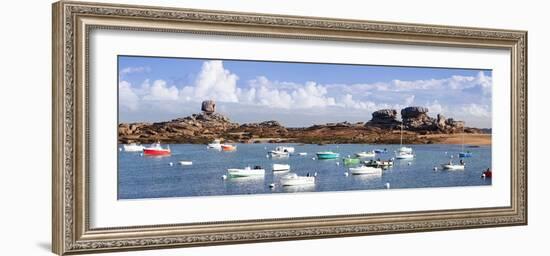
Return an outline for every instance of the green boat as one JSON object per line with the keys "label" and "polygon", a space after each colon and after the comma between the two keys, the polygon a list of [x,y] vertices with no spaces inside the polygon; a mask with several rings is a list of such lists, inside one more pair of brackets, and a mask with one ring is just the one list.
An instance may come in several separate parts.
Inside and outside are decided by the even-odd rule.
{"label": "green boat", "polygon": [[344,158],[343,161],[345,165],[355,165],[360,163],[360,159],[359,158],[355,158],[347,157],[348,158]]}
{"label": "green boat", "polygon": [[318,159],[334,159],[339,157],[339,154],[334,152],[328,151],[324,151],[326,152],[317,152],[316,154]]}

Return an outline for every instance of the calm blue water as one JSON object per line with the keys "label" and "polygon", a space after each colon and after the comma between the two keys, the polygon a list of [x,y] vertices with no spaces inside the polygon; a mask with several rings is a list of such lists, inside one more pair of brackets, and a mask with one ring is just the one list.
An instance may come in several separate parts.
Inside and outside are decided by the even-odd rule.
{"label": "calm blue water", "polygon": [[[462,145],[412,145],[416,156],[414,160],[395,160],[394,167],[388,169],[381,175],[353,175],[345,176],[348,167],[344,166],[341,159],[327,160],[312,160],[316,152],[330,150],[338,152],[343,156],[352,155],[357,152],[371,150],[377,148],[387,148],[389,153],[377,155],[377,158],[388,159],[394,156],[394,152],[400,145],[373,145],[351,144],[329,145],[265,144],[238,144],[238,151],[226,152],[209,149],[204,145],[180,144],[171,144],[172,155],[165,157],[153,157],[143,156],[139,153],[125,152],[118,152],[118,199],[125,199],[226,195],[258,194],[275,193],[385,189],[385,184],[390,183],[391,189],[408,188],[491,185],[491,179],[480,179],[482,170],[491,167],[491,146],[483,146],[479,148],[467,148],[474,153],[472,158],[465,158],[466,166],[465,171],[444,171],[439,165],[448,161],[453,154],[456,163]],[[301,186],[283,187],[278,184],[284,173],[278,174],[271,171],[273,163],[285,163],[290,164],[292,172],[302,175],[317,173],[316,184],[312,186]],[[258,178],[230,178],[223,180],[222,175],[227,174],[227,168],[241,168],[258,165],[266,169],[266,176]],[[266,152],[279,145],[293,145],[297,153],[285,159],[266,158]],[[177,162],[187,160],[194,162],[192,166],[182,166]],[[297,152],[307,152],[308,156],[298,156]],[[278,185],[273,189],[268,187],[272,182]],[[438,166],[438,171],[433,170],[433,166]]]}

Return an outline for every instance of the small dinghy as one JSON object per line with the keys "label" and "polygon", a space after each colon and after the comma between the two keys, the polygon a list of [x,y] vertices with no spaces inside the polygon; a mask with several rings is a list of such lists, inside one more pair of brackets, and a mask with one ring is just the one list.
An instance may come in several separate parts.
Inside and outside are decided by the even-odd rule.
{"label": "small dinghy", "polygon": [[232,168],[227,170],[230,177],[244,177],[257,176],[261,176],[265,175],[265,169],[264,169],[259,166],[255,166],[254,168],[249,167],[243,168],[245,169]]}
{"label": "small dinghy", "polygon": [[280,158],[285,157],[289,157],[290,153],[288,152],[286,152],[278,150],[273,150],[268,152],[271,157]]}
{"label": "small dinghy", "polygon": [[365,161],[365,166],[374,167],[380,167],[385,168],[393,166],[393,161],[391,160],[383,161],[385,160],[371,160],[369,161]]}
{"label": "small dinghy", "polygon": [[359,158],[347,157],[343,159],[344,165],[355,165],[360,163],[360,159]]}
{"label": "small dinghy", "polygon": [[349,168],[350,173],[354,175],[371,174],[382,174],[382,169],[377,167],[361,166],[359,167],[357,167]]}
{"label": "small dinghy", "polygon": [[221,149],[224,151],[234,151],[238,148],[234,145],[226,144],[221,144]]}
{"label": "small dinghy", "polygon": [[315,183],[315,177],[311,176],[299,176],[295,173],[290,173],[281,178],[280,181],[282,186],[297,186],[310,185],[314,185]]}
{"label": "small dinghy", "polygon": [[375,157],[375,153],[376,154],[374,151],[371,151],[367,152],[361,152],[354,154],[358,157],[363,158],[371,157]]}
{"label": "small dinghy", "polygon": [[450,162],[446,164],[442,164],[443,169],[450,170],[464,170],[465,168],[465,163],[461,161],[459,164],[453,164],[451,160]]}
{"label": "small dinghy", "polygon": [[208,144],[207,143],[207,148],[217,149],[220,150],[222,149],[222,145],[219,139],[217,139],[212,142]]}
{"label": "small dinghy", "polygon": [[290,165],[286,164],[273,164],[273,172],[285,172],[290,170]]}
{"label": "small dinghy", "polygon": [[179,161],[179,164],[183,166],[189,166],[193,164],[192,161]]}
{"label": "small dinghy", "polygon": [[144,147],[144,146],[136,144],[137,143],[130,143],[132,144],[127,144],[123,145],[123,148],[125,152],[139,152],[143,151]]}
{"label": "small dinghy", "polygon": [[335,159],[339,157],[339,153],[337,153],[330,151],[325,151],[323,152],[317,152],[316,154],[318,159]]}
{"label": "small dinghy", "polygon": [[300,156],[306,156],[309,154],[306,152],[301,152],[297,154]]}

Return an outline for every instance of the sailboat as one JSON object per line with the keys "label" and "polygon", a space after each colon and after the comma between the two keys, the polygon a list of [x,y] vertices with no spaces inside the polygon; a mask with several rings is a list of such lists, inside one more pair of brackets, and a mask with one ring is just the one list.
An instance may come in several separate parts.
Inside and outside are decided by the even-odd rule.
{"label": "sailboat", "polygon": [[400,147],[397,154],[395,158],[398,159],[410,159],[414,158],[414,155],[412,153],[412,148],[403,146],[403,125],[401,125],[400,145]]}
{"label": "sailboat", "polygon": [[464,129],[463,127],[462,136],[462,149],[460,153],[459,152],[459,157],[464,158],[472,157],[472,153],[469,151],[464,151]]}

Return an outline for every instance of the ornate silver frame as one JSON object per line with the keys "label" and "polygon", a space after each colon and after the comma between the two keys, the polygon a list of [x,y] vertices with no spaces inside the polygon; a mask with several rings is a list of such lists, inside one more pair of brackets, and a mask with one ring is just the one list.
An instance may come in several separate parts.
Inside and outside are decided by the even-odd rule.
{"label": "ornate silver frame", "polygon": [[[138,6],[118,5],[62,1],[53,4],[53,107],[53,156],[52,167],[53,221],[52,250],[59,255],[89,252],[192,246],[332,237],[489,227],[527,224],[527,31],[519,31],[427,25],[306,17]],[[205,223],[95,229],[89,227],[87,182],[88,168],[87,147],[88,129],[88,73],[88,33],[94,29],[114,29],[235,35],[246,36],[389,43],[507,49],[511,51],[511,149],[511,206],[505,207],[350,215]]]}

